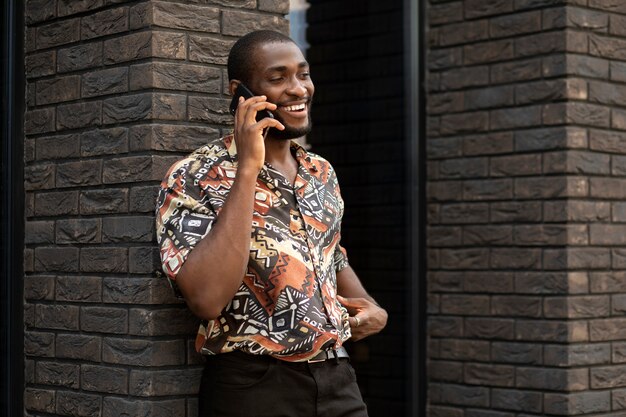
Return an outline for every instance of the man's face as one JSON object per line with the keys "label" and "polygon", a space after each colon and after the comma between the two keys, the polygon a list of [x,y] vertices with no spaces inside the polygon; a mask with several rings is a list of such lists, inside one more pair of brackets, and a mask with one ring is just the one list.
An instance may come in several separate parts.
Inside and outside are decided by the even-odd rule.
{"label": "man's face", "polygon": [[279,139],[290,139],[303,136],[310,132],[312,126],[310,114],[311,102],[314,92],[314,86],[309,73],[309,66],[297,45],[291,42],[277,42],[260,45],[256,50],[253,57],[254,63],[253,69],[248,87],[256,94],[266,96],[268,101],[277,105],[277,109],[271,112],[285,126],[285,130],[271,129],[270,136]]}

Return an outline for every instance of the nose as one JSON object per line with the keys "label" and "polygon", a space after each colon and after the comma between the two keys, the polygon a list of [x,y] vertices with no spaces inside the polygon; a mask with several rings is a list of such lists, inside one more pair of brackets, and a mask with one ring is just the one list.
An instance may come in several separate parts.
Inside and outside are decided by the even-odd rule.
{"label": "nose", "polygon": [[299,97],[304,97],[307,93],[307,89],[303,82],[296,77],[292,77],[292,79],[288,88],[287,92],[292,95]]}

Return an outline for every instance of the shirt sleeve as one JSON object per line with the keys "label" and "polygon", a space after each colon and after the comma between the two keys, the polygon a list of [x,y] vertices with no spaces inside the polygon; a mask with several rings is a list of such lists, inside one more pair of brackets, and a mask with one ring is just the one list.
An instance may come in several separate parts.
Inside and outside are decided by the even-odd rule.
{"label": "shirt sleeve", "polygon": [[202,196],[199,186],[193,186],[193,179],[188,180],[184,161],[173,166],[161,185],[157,199],[156,218],[156,233],[160,251],[160,256],[162,268],[177,298],[182,296],[176,282],[176,277],[191,251],[199,241],[208,234],[216,218],[215,213]]}
{"label": "shirt sleeve", "polygon": [[335,268],[336,272],[338,272],[347,267],[349,264],[346,250],[338,243],[335,248],[334,254],[333,255]]}

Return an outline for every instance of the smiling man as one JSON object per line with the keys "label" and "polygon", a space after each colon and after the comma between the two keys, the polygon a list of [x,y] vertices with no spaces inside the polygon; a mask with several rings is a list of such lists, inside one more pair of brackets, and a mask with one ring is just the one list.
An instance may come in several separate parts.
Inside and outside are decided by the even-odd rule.
{"label": "smiling man", "polygon": [[[340,245],[340,230],[343,206],[336,175],[328,160],[307,151],[290,140],[306,135],[312,128],[310,112],[314,91],[308,64],[296,44],[288,37],[273,31],[255,31],[241,38],[231,49],[228,64],[231,95],[243,83],[253,94],[251,98],[238,97],[232,135],[210,142],[173,166],[162,183],[157,206],[157,237],[160,245],[162,266],[174,290],[185,299],[189,307],[202,321],[196,341],[197,350],[207,358],[199,398],[200,416],[239,417],[366,417],[367,413],[347,353],[342,345],[349,339],[358,340],[381,331],[386,324],[387,314],[367,293],[348,262],[346,252]],[[258,117],[263,111],[269,111],[273,117]]]}

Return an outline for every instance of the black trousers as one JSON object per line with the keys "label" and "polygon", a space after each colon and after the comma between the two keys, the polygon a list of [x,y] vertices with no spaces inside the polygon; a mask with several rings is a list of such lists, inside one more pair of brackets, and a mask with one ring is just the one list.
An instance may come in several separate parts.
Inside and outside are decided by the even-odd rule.
{"label": "black trousers", "polygon": [[358,387],[354,370],[347,358],[335,359],[314,363],[291,363],[264,356],[251,355],[239,352],[208,356],[201,383],[199,397],[199,417],[368,417],[367,411]]}

